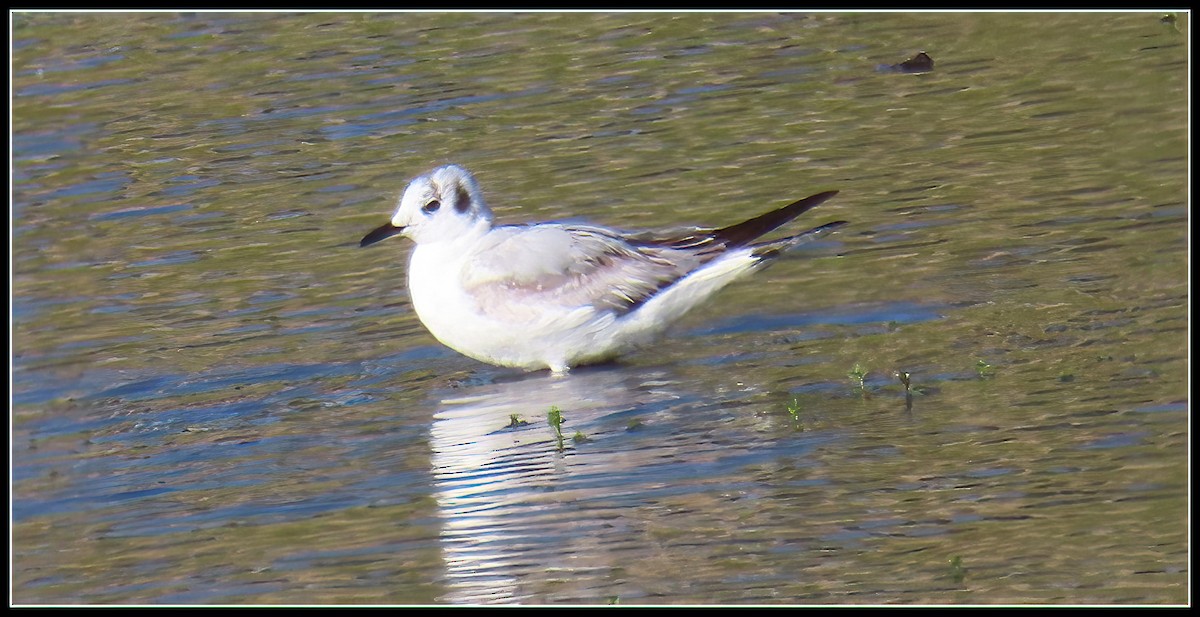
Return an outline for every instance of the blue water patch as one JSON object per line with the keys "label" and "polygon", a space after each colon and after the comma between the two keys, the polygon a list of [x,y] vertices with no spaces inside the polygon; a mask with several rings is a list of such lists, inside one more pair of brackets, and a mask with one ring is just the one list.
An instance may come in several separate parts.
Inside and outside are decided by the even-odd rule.
{"label": "blue water patch", "polygon": [[87,57],[78,60],[43,66],[38,66],[37,68],[24,70],[14,73],[17,75],[27,75],[34,74],[39,75],[49,73],[65,72],[98,67],[114,62],[123,60],[127,57],[123,54],[111,54],[106,55]]}
{"label": "blue water patch", "polygon": [[[92,438],[93,443],[103,443],[109,441],[119,441],[123,442],[148,440],[156,442],[162,435],[182,432],[189,427],[198,426],[206,428],[222,429],[234,424],[242,425],[268,422],[268,415],[264,413],[273,404],[265,400],[253,399],[219,403],[215,405],[182,407],[137,415],[135,425],[117,435],[111,436],[97,436]],[[253,422],[248,421],[253,417],[259,421]]]}
{"label": "blue water patch", "polygon": [[[279,302],[289,300],[297,297],[297,293],[277,291],[257,291],[248,296],[246,300],[248,304],[254,305],[266,303]],[[331,309],[323,309],[310,309],[304,312],[305,315],[312,314],[322,314],[331,312]]]}
{"label": "blue water patch", "polygon": [[130,179],[125,174],[117,173],[101,174],[95,178],[68,186],[54,191],[43,198],[49,200],[65,197],[70,197],[101,193],[109,193],[114,192],[130,183]]}
{"label": "blue water patch", "polygon": [[168,214],[181,211],[190,210],[193,206],[186,204],[176,204],[174,205],[135,207],[109,212],[91,215],[89,219],[98,221],[115,220],[162,214]]}
{"label": "blue water patch", "polygon": [[359,185],[353,184],[339,184],[319,188],[314,192],[319,193],[334,193],[351,191],[359,189]]}
{"label": "blue water patch", "polygon": [[55,95],[84,90],[90,90],[115,85],[122,85],[136,83],[136,79],[111,79],[81,84],[38,84],[27,87],[15,93],[16,97]]}
{"label": "blue water patch", "polygon": [[[277,481],[279,470],[256,461],[297,451],[311,444],[311,435],[298,435],[289,437],[249,438],[245,440],[171,444],[170,448],[150,449],[147,455],[138,457],[93,459],[87,463],[95,475],[91,481],[63,488],[36,502],[25,500],[14,504],[13,520],[59,513],[91,511],[93,523],[109,523],[106,537],[148,536],[177,532],[181,529],[223,524],[231,520],[259,523],[297,519],[362,504],[366,495],[376,495],[398,504],[428,495],[430,483],[424,471],[399,471],[372,475],[363,482],[355,482],[299,500],[274,501],[267,499],[196,511],[183,501],[149,499],[171,492],[255,487]],[[395,438],[359,454],[371,460],[385,461],[394,453],[396,440],[407,443],[417,439],[424,427],[399,427]],[[161,443],[160,439],[177,431],[173,430],[148,435],[129,432],[103,441],[138,439],[151,446]],[[131,517],[128,507],[114,507],[123,503],[147,498],[147,502],[136,506],[140,515],[150,514],[156,523],[148,523],[145,516]],[[272,414],[257,414],[260,420],[270,421]],[[220,405],[208,410],[221,415]],[[258,401],[260,408],[268,402]]]}
{"label": "blue water patch", "polygon": [[964,474],[966,477],[973,478],[988,478],[1016,473],[1018,470],[1014,468],[1002,468],[987,468],[970,471]]}
{"label": "blue water patch", "polygon": [[395,75],[366,80],[362,83],[369,86],[378,85],[384,85],[407,82],[413,80],[416,76],[409,74],[402,74],[400,75]]}
{"label": "blue water patch", "polygon": [[162,391],[178,384],[181,377],[170,375],[160,375],[116,386],[99,392],[88,398],[102,399],[107,398],[122,398],[126,400],[139,400],[147,398],[154,398],[153,394],[161,394]]}
{"label": "blue water patch", "polygon": [[350,110],[350,106],[340,105],[326,105],[328,106],[296,107],[288,109],[270,108],[257,115],[206,122],[200,126],[211,125],[237,125],[247,120],[268,120],[275,121],[285,119],[291,119],[306,118],[314,116],[335,116]]}
{"label": "blue water patch", "polygon": [[93,308],[88,311],[89,314],[117,314],[128,313],[134,310],[136,307],[130,304],[105,304],[107,305],[98,306]]}
{"label": "blue water patch", "polygon": [[200,258],[200,253],[193,251],[175,251],[156,258],[130,264],[130,268],[137,268],[188,263],[196,261]]}
{"label": "blue water patch", "polygon": [[1125,447],[1137,445],[1142,442],[1150,434],[1146,432],[1133,432],[1113,435],[1095,440],[1080,447],[1083,449],[1104,449]]}
{"label": "blue water patch", "polygon": [[817,325],[860,325],[893,323],[902,324],[920,323],[941,318],[948,307],[944,305],[924,305],[913,303],[895,303],[880,306],[839,308],[830,310],[796,314],[772,315],[744,315],[725,320],[707,328],[692,331],[694,335],[717,335],[795,329]]}
{"label": "blue water patch", "polygon": [[217,372],[196,376],[164,375],[151,377],[103,390],[87,398],[91,399],[120,398],[125,401],[138,401],[211,392],[243,385],[256,385],[266,382],[280,381],[299,382],[317,381],[320,377],[328,378],[357,374],[361,371],[358,364],[341,364],[291,365],[281,364],[259,367],[244,367],[232,372]]}
{"label": "blue water patch", "polygon": [[15,51],[20,50],[35,45],[43,43],[45,39],[32,37],[30,38],[14,38],[11,42],[12,50]]}
{"label": "blue water patch", "polygon": [[707,356],[703,356],[684,360],[680,363],[684,365],[703,366],[737,365],[744,363],[752,363],[770,357],[770,354],[762,352],[734,352],[730,353],[723,353]]}
{"label": "blue water patch", "polygon": [[[36,420],[22,424],[22,430],[32,439],[36,439],[68,435],[91,435],[105,429],[113,424],[126,421],[120,418],[81,418],[70,416],[41,416]],[[22,464],[28,464],[28,460],[23,460]]]}
{"label": "blue water patch", "polygon": [[170,487],[157,487],[155,488],[130,490],[108,496],[102,499],[104,501],[113,502],[144,498],[173,492],[177,489]]}
{"label": "blue water patch", "polygon": [[11,297],[11,310],[10,317],[17,319],[39,315],[56,307],[88,302],[92,298],[78,296],[38,297],[15,295]]}
{"label": "blue water patch", "polygon": [[1146,406],[1135,408],[1131,411],[1146,413],[1173,412],[1186,412],[1190,404],[1186,401],[1180,401],[1166,404]]}
{"label": "blue water patch", "polygon": [[681,88],[676,91],[680,94],[699,94],[723,91],[732,88],[732,86],[728,84],[710,84],[708,85],[684,88]]}
{"label": "blue water patch", "polygon": [[13,161],[32,160],[43,160],[49,157],[60,156],[81,149],[83,144],[83,135],[91,133],[97,129],[98,125],[94,123],[66,124],[50,130],[20,132],[12,134]]}
{"label": "blue water patch", "polygon": [[396,127],[415,124],[418,120],[410,118],[385,122],[369,123],[350,123],[328,126],[323,126],[319,129],[325,138],[332,140],[336,140],[369,136],[383,128]]}

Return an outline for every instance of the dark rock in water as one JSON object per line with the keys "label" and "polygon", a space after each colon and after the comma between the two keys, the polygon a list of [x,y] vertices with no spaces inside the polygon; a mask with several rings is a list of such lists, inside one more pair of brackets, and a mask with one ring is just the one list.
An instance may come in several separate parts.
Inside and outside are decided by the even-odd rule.
{"label": "dark rock in water", "polygon": [[922,51],[906,61],[897,64],[887,65],[880,65],[879,70],[886,71],[915,73],[931,71],[933,69],[934,61],[929,55]]}

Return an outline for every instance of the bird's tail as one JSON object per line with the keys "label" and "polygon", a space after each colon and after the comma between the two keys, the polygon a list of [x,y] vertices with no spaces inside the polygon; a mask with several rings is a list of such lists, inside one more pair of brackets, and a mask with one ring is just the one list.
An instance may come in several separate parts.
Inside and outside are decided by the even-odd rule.
{"label": "bird's tail", "polygon": [[847,221],[835,221],[808,230],[792,236],[764,243],[751,245],[751,255],[765,261],[776,257],[784,251],[813,240],[846,225]]}

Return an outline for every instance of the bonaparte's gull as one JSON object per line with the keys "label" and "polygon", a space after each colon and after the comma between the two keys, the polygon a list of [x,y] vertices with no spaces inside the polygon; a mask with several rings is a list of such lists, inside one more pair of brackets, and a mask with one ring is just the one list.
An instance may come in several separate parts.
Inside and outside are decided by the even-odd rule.
{"label": "bonaparte's gull", "polygon": [[441,343],[467,356],[495,365],[564,373],[572,366],[603,361],[651,340],[674,321],[731,282],[766,265],[786,249],[844,225],[844,221],[831,222],[785,238],[759,243],[751,242],[834,196],[837,190],[819,193],[724,229],[699,229],[669,237],[632,234],[600,226],[556,223],[493,226],[493,216],[474,177],[463,167],[448,164],[410,181],[390,221],[370,232],[359,243],[363,248],[394,235],[403,235],[415,241],[407,273],[411,302],[420,320]]}

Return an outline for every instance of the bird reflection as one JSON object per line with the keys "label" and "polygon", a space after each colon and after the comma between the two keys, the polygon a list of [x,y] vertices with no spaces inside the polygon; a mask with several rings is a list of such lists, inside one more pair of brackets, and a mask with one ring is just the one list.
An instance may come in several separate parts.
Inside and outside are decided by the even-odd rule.
{"label": "bird reflection", "polygon": [[[631,438],[604,445],[609,437],[629,435],[644,414],[656,412],[678,397],[660,372],[609,366],[576,370],[566,377],[532,373],[509,381],[461,387],[441,400],[431,428],[432,462],[438,508],[443,521],[441,540],[450,590],[444,600],[459,603],[518,603],[532,594],[525,582],[540,583],[555,568],[573,569],[589,567],[580,562],[583,555],[603,555],[604,551],[571,549],[571,543],[596,542],[571,521],[594,518],[571,515],[581,510],[579,486],[566,487],[567,479],[589,474],[607,478],[627,478],[641,459],[631,451]],[[562,411],[561,438],[546,417],[552,407]]]}

